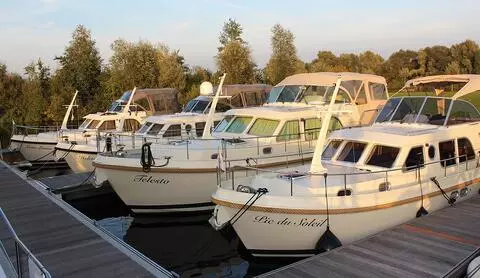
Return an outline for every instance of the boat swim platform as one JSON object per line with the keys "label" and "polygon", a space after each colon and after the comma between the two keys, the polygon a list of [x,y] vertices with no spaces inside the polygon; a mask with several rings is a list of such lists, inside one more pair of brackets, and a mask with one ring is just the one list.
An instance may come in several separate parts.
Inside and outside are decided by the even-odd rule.
{"label": "boat swim platform", "polygon": [[[19,237],[53,277],[176,277],[175,273],[166,270],[101,227],[97,226],[94,221],[85,216],[57,197],[38,182],[27,178],[20,172],[0,160],[0,205]],[[0,239],[12,261],[15,261],[15,250],[14,243],[6,229],[0,227]]]}
{"label": "boat swim platform", "polygon": [[[469,262],[480,255],[480,197],[479,192],[472,192],[475,196],[452,207],[448,207],[358,241],[297,262],[259,276],[261,277],[405,277],[464,277]],[[331,232],[335,232],[333,226]]]}

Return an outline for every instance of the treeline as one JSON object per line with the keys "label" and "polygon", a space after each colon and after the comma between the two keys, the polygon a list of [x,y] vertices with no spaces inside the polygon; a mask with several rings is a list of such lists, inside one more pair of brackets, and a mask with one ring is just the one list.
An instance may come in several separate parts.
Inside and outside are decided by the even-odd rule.
{"label": "treeline", "polygon": [[116,40],[111,46],[113,54],[107,62],[102,59],[89,30],[80,24],[74,31],[71,38],[62,55],[55,58],[59,66],[54,72],[39,59],[26,66],[24,76],[8,72],[6,65],[0,64],[0,134],[8,133],[12,118],[18,123],[29,124],[35,123],[44,124],[61,121],[65,110],[64,105],[68,103],[75,90],[79,91],[79,115],[104,110],[111,101],[119,97],[121,92],[137,87],[174,87],[180,91],[179,100],[182,104],[199,94],[199,84],[204,81],[217,82],[218,78],[223,72],[227,73],[226,84],[258,82],[276,84],[288,75],[303,72],[331,71],[336,72],[347,71],[378,74],[386,77],[391,91],[400,88],[406,80],[420,76],[439,74],[480,73],[480,48],[476,42],[469,40],[449,46],[434,46],[416,50],[399,50],[386,59],[371,51],[366,51],[360,54],[344,53],[337,56],[330,51],[319,51],[316,58],[309,62],[302,61],[297,55],[293,33],[278,24],[271,29],[271,57],[264,68],[259,68],[252,58],[250,45],[243,38],[243,28],[236,20],[229,19],[224,25],[219,37],[219,46],[215,60],[218,71],[214,73],[203,67],[186,65],[183,57],[179,51],[170,49],[167,45],[152,43],[147,41],[131,42],[121,39]]}

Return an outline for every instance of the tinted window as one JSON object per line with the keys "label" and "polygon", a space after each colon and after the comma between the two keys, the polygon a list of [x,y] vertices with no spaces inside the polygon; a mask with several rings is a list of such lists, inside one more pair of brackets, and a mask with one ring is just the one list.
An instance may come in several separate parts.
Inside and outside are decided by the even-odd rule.
{"label": "tinted window", "polygon": [[146,122],[146,123],[142,125],[138,132],[141,133],[145,133],[145,131],[154,123],[150,122]]}
{"label": "tinted window", "polygon": [[104,121],[98,129],[101,130],[115,130],[115,121],[113,120],[106,120],[108,121]]}
{"label": "tinted window", "polygon": [[137,120],[133,119],[126,119],[124,122],[123,132],[124,131],[125,131],[129,132],[138,130],[140,124]]}
{"label": "tinted window", "polygon": [[450,141],[440,142],[439,145],[439,149],[441,164],[443,167],[452,165],[456,164],[454,141],[452,140]]}
{"label": "tinted window", "polygon": [[373,149],[368,160],[367,160],[366,164],[369,165],[387,168],[391,168],[396,159],[400,149],[399,148],[379,145],[376,145]]}
{"label": "tinted window", "polygon": [[203,134],[204,129],[206,124],[206,122],[198,122],[196,123],[195,124],[195,130],[197,137],[201,137]]}
{"label": "tinted window", "polygon": [[460,162],[464,162],[467,160],[475,159],[475,153],[472,146],[471,142],[466,138],[459,138],[457,142],[458,144],[458,152],[459,160]]}
{"label": "tinted window", "polygon": [[230,122],[232,120],[233,116],[227,116],[220,122],[221,123],[217,125],[215,129],[215,132],[223,132],[226,127]]}
{"label": "tinted window", "polygon": [[178,123],[177,125],[170,125],[165,132],[164,131],[163,137],[180,137],[181,135],[181,127]]}
{"label": "tinted window", "polygon": [[436,125],[443,125],[445,120],[448,109],[451,101],[447,99],[435,98],[427,98],[424,105],[422,110],[419,115],[417,121],[419,123],[426,123]]}
{"label": "tinted window", "polygon": [[90,119],[86,119],[80,126],[79,129],[83,129],[87,127],[91,121]]}
{"label": "tinted window", "polygon": [[242,133],[250,123],[252,121],[252,117],[236,117],[226,130],[226,132],[237,133]]}
{"label": "tinted window", "polygon": [[321,126],[321,120],[318,118],[311,118],[305,120],[305,127],[304,125],[305,133],[305,140],[316,140],[318,137]]}
{"label": "tinted window", "polygon": [[458,124],[467,122],[471,122],[480,121],[480,116],[477,110],[470,103],[460,100],[455,100],[452,107],[448,120],[447,124],[450,125]]}
{"label": "tinted window", "polygon": [[418,168],[418,165],[422,165],[420,166],[423,167],[424,161],[423,147],[421,146],[417,146],[419,147],[415,147],[411,148],[405,162],[404,166],[405,166],[407,170]]}
{"label": "tinted window", "polygon": [[298,120],[294,120],[292,121],[287,121],[282,128],[277,139],[277,141],[281,141],[292,140],[300,138],[300,133],[299,122]]}
{"label": "tinted window", "polygon": [[358,161],[362,154],[366,146],[366,144],[365,143],[353,142],[347,142],[339,155],[337,160],[339,161],[352,162],[358,162]]}
{"label": "tinted window", "polygon": [[335,154],[340,146],[342,142],[342,140],[334,140],[330,141],[326,148],[324,150],[322,154],[322,159],[325,160],[330,160]]}
{"label": "tinted window", "polygon": [[272,136],[277,127],[280,121],[276,120],[262,119],[257,119],[249,130],[247,134],[258,136]]}
{"label": "tinted window", "polygon": [[387,90],[384,84],[376,83],[369,83],[369,87],[371,96],[372,99],[377,100],[386,100],[387,98]]}
{"label": "tinted window", "polygon": [[401,99],[399,98],[393,98],[388,101],[381,111],[376,120],[378,123],[389,121],[391,117],[399,103]]}
{"label": "tinted window", "polygon": [[231,107],[223,103],[218,102],[215,110],[217,111],[215,112],[225,112],[231,109]]}
{"label": "tinted window", "polygon": [[241,96],[240,94],[236,95],[235,95],[230,98],[230,103],[233,107],[240,108],[238,107],[243,107]]}
{"label": "tinted window", "polygon": [[413,123],[415,120],[418,114],[423,103],[425,98],[421,97],[423,98],[403,98],[402,102],[401,102],[391,120],[392,121],[404,122],[409,123]]}
{"label": "tinted window", "polygon": [[99,123],[99,120],[92,120],[88,126],[87,127],[88,129],[92,129],[96,128]]}
{"label": "tinted window", "polygon": [[160,132],[164,125],[162,124],[154,124],[147,133],[148,135],[152,135],[155,136]]}

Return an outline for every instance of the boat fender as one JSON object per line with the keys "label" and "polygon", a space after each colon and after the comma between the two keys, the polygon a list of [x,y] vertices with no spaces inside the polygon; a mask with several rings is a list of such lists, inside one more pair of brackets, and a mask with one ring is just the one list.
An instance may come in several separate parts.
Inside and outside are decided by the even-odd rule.
{"label": "boat fender", "polygon": [[112,138],[111,136],[107,136],[105,140],[106,144],[105,142],[106,146],[106,151],[108,152],[112,152]]}
{"label": "boat fender", "polygon": [[257,192],[257,190],[249,186],[243,185],[238,185],[236,190],[237,192],[248,193],[253,194]]}
{"label": "boat fender", "polygon": [[342,246],[341,241],[335,236],[333,232],[331,232],[330,228],[327,226],[326,230],[319,239],[316,244],[315,247],[317,254],[320,253],[324,252],[329,251],[338,247]]}

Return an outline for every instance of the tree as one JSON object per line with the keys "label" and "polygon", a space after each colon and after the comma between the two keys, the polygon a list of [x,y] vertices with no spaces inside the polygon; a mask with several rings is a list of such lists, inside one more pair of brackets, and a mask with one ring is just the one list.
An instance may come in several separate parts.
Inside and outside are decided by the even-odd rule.
{"label": "tree", "polygon": [[275,24],[272,29],[271,45],[272,47],[272,54],[269,61],[266,66],[265,71],[267,79],[271,84],[276,84],[283,80],[286,77],[296,73],[305,71],[305,65],[297,56],[297,51],[294,42],[294,36],[292,32],[287,29],[285,29],[279,24]]}
{"label": "tree", "polygon": [[39,58],[36,63],[33,62],[26,66],[25,68],[27,79],[23,84],[22,91],[21,106],[24,111],[24,122],[32,124],[38,123],[44,118],[46,105],[51,96],[50,87],[50,69],[44,65],[42,61]]}
{"label": "tree", "polygon": [[78,98],[81,106],[86,109],[88,102],[92,100],[96,94],[100,92],[100,77],[102,69],[101,66],[102,62],[98,50],[95,45],[95,41],[92,39],[90,31],[81,25],[78,25],[74,31],[72,37],[62,56],[54,58],[59,61],[61,67],[57,70],[56,75],[58,75],[69,88],[73,87],[79,91]]}
{"label": "tree", "polygon": [[221,44],[219,51],[216,57],[216,63],[220,74],[226,73],[227,75],[225,80],[225,84],[244,83],[249,83],[254,82],[254,74],[256,66],[252,58],[250,49],[245,41],[241,38],[242,30],[241,26],[235,21],[229,18],[229,21],[224,24],[223,31],[220,36],[219,40]]}
{"label": "tree", "polygon": [[334,68],[337,63],[337,57],[330,51],[319,51],[316,58],[310,63],[310,71],[313,72],[325,72],[330,71]]}
{"label": "tree", "polygon": [[186,75],[185,68],[183,63],[184,59],[180,54],[179,56],[179,51],[171,51],[165,46],[157,52],[157,61],[159,69],[159,83],[160,87],[169,87],[178,89],[180,91],[184,91],[186,84]]}
{"label": "tree", "polygon": [[452,45],[450,49],[452,54],[453,60],[458,61],[460,66],[461,73],[474,73],[475,56],[479,48],[478,44],[474,41],[470,40],[467,40],[461,43]]}
{"label": "tree", "polygon": [[229,18],[227,22],[225,22],[221,33],[219,39],[221,45],[218,49],[218,51],[220,51],[229,43],[233,41],[236,41],[241,43],[245,43],[241,36],[243,32],[243,29],[240,24],[233,19]]}
{"label": "tree", "polygon": [[446,68],[445,71],[446,74],[459,74],[460,72],[460,66],[458,61],[453,61],[449,63]]}
{"label": "tree", "polygon": [[365,51],[359,55],[360,72],[363,73],[369,73],[373,74],[378,73],[380,69],[382,64],[383,64],[384,60],[381,56],[371,51]]}
{"label": "tree", "polygon": [[389,85],[391,91],[402,88],[407,79],[413,78],[418,76],[416,72],[419,68],[418,59],[418,54],[416,51],[408,50],[401,50],[393,53],[383,64],[380,70],[379,74],[385,77]]}

